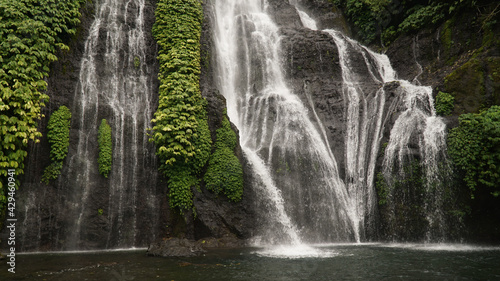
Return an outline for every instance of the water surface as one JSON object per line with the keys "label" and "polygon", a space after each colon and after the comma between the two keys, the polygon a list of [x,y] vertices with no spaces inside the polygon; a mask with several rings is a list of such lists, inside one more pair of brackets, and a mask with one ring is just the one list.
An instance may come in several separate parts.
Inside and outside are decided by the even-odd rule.
{"label": "water surface", "polygon": [[201,257],[185,258],[159,258],[146,256],[145,249],[119,251],[43,253],[17,255],[16,274],[8,273],[6,263],[2,262],[0,268],[0,280],[163,280],[387,280],[500,280],[500,247],[480,247],[465,245],[431,244],[331,244],[329,245],[317,245],[296,250],[279,247],[273,249],[249,248],[225,250],[211,250]]}

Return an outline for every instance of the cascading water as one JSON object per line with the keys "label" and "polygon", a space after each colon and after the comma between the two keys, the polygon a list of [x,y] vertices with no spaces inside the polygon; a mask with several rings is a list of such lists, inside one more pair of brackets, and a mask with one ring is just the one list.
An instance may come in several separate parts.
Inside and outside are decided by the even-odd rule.
{"label": "cascading water", "polygon": [[[346,181],[351,199],[356,208],[361,228],[364,223],[364,218],[372,213],[375,207],[375,194],[373,185],[375,173],[375,166],[382,136],[382,131],[387,121],[387,114],[394,112],[398,108],[403,112],[396,121],[391,131],[389,141],[384,155],[383,172],[386,179],[391,182],[395,173],[393,161],[397,158],[399,165],[399,172],[404,170],[403,165],[409,165],[414,153],[410,149],[411,138],[418,137],[419,156],[423,165],[426,182],[426,192],[432,199],[425,202],[426,218],[429,223],[429,228],[439,225],[439,233],[431,234],[429,230],[426,237],[429,241],[434,235],[440,238],[444,237],[444,220],[442,212],[442,186],[439,182],[443,172],[450,169],[440,169],[440,165],[447,165],[446,146],[446,127],[442,119],[436,116],[432,94],[432,88],[421,86],[417,79],[423,69],[417,61],[420,72],[414,79],[416,85],[404,80],[397,80],[395,71],[391,67],[389,59],[385,55],[377,54],[335,30],[323,30],[332,36],[338,48],[343,80],[343,90],[345,98],[348,102],[346,112],[347,127],[346,140]],[[351,63],[351,57],[362,55],[371,78],[372,82],[384,84],[396,81],[400,84],[400,97],[385,108],[386,98],[383,86],[373,95],[363,92],[361,85],[361,80],[366,81],[369,77],[359,77]],[[316,23],[304,12],[297,8],[299,15],[304,26],[313,30],[317,30]],[[370,135],[372,144],[369,148]],[[413,48],[415,53],[415,42]]]}
{"label": "cascading water", "polygon": [[311,121],[310,110],[286,85],[280,62],[280,38],[277,27],[266,13],[266,3],[261,1],[245,1],[221,0],[216,2],[216,17],[215,38],[218,57],[218,69],[220,90],[227,100],[228,114],[240,131],[241,145],[244,152],[260,181],[254,185],[261,195],[260,201],[265,212],[270,214],[260,234],[261,244],[298,244],[302,242],[348,241],[359,239],[356,213],[350,203],[345,186],[339,175],[336,161],[322,132],[316,123]]}
{"label": "cascading water", "polygon": [[[281,66],[279,30],[266,13],[267,1],[234,1],[218,0],[216,4],[216,25],[214,34],[218,58],[219,87],[227,102],[229,115],[240,131],[242,148],[260,181],[254,185],[261,195],[261,204],[266,222],[260,234],[263,243],[281,243],[359,241],[365,238],[365,227],[373,217],[377,207],[374,183],[376,163],[385,126],[388,122],[390,115],[398,110],[403,111],[396,121],[384,157],[385,175],[393,174],[391,161],[399,158],[400,165],[406,164],[401,158],[410,156],[408,148],[411,137],[421,137],[419,153],[426,164],[427,177],[437,170],[437,161],[444,151],[444,123],[435,116],[430,87],[416,86],[406,81],[396,79],[396,75],[386,55],[376,54],[335,30],[323,30],[331,36],[337,46],[342,74],[346,124],[345,137],[345,179],[340,178],[337,163],[321,123],[311,101],[307,105],[287,87]],[[398,80],[400,96],[388,101],[383,85]],[[315,21],[302,11],[298,11],[304,26],[313,30],[317,29]],[[352,63],[353,59],[365,62],[363,72],[359,72]],[[376,91],[366,90],[363,84],[380,85]],[[368,77],[357,74],[368,73]]]}
{"label": "cascading water", "polygon": [[[40,204],[55,204],[50,206],[53,222],[49,224],[56,233],[51,234],[52,248],[59,250],[90,248],[118,248],[138,246],[144,246],[155,238],[159,214],[159,203],[156,195],[156,168],[154,148],[148,140],[146,129],[150,123],[154,108],[154,69],[147,65],[146,45],[148,28],[145,24],[145,0],[104,0],[95,2],[95,18],[90,28],[81,62],[78,85],[73,96],[71,137],[76,139],[75,147],[70,146],[68,157],[59,182],[58,202],[41,202],[33,204],[33,208],[40,208]],[[102,119],[107,119],[112,129],[113,159],[112,168],[107,179],[99,174],[97,158],[98,153],[97,132]],[[36,222],[26,222],[26,228],[35,227]],[[26,221],[29,221],[30,210],[26,210]],[[26,240],[35,238],[26,236]]]}
{"label": "cascading water", "polygon": [[70,157],[68,178],[74,180],[74,186],[82,190],[80,204],[76,209],[78,214],[71,242],[77,242],[82,238],[83,226],[89,215],[86,206],[88,200],[92,200],[93,177],[97,176],[96,163],[92,151],[96,136],[95,132],[99,121],[98,117],[109,118],[113,134],[113,167],[110,173],[109,184],[109,199],[106,211],[110,226],[105,247],[124,247],[136,245],[138,230],[138,200],[144,200],[149,214],[155,217],[156,201],[153,196],[155,184],[154,177],[143,177],[152,173],[155,158],[146,133],[153,111],[151,82],[152,72],[144,62],[146,57],[145,51],[144,0],[125,1],[106,0],[98,4],[96,18],[91,27],[89,36],[86,41],[85,50],[75,102],[77,111],[74,118],[79,123],[79,138],[76,154]]}

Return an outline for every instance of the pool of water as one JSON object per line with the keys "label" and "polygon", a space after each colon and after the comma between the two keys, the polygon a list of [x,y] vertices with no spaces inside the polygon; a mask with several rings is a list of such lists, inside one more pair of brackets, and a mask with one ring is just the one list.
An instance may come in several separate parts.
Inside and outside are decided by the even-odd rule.
{"label": "pool of water", "polygon": [[296,247],[250,248],[223,250],[211,250],[203,256],[190,258],[162,258],[146,256],[145,249],[90,252],[36,253],[28,254],[18,254],[16,258],[16,274],[9,273],[4,259],[0,266],[0,280],[69,280],[73,281],[86,280],[268,280],[452,280],[500,280],[500,247],[480,247],[465,245],[431,244],[331,244]]}

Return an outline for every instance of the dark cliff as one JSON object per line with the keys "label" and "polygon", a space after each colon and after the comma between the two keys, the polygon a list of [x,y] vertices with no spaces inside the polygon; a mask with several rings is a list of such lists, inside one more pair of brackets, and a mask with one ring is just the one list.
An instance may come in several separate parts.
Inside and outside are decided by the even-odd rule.
{"label": "dark cliff", "polygon": [[[485,107],[500,104],[499,47],[500,22],[484,28],[481,18],[484,14],[471,11],[459,14],[437,26],[402,35],[384,50],[401,78],[418,81],[423,85],[433,85],[435,95],[439,91],[454,93],[456,102],[452,115],[445,118],[450,128],[457,125],[458,114],[478,111]],[[47,93],[51,97],[43,111],[46,117],[40,121],[39,129],[44,135],[40,143],[30,145],[25,174],[19,193],[19,206],[28,206],[25,213],[19,209],[19,219],[25,222],[21,248],[26,251],[60,249],[71,223],[62,207],[67,199],[63,194],[66,187],[60,178],[47,186],[40,183],[43,171],[50,163],[50,147],[46,138],[48,117],[61,105],[72,106],[86,37],[92,21],[93,5],[88,3],[83,11],[82,22],[77,35],[72,42],[69,52],[61,52],[58,61],[52,64]],[[283,68],[293,91],[314,110],[326,129],[326,134],[339,166],[341,178],[345,178],[345,145],[346,118],[344,113],[346,102],[342,94],[342,77],[337,48],[333,39],[325,33],[303,28],[295,8],[286,0],[270,1],[270,10],[282,33]],[[193,189],[196,214],[188,213],[182,215],[169,207],[166,180],[158,173],[147,173],[146,177],[155,176],[155,190],[159,203],[159,216],[154,229],[138,236],[133,246],[146,246],[155,238],[178,237],[198,240],[211,237],[219,240],[219,246],[235,245],[252,236],[258,222],[255,207],[256,193],[251,187],[252,175],[248,164],[239,146],[234,150],[244,170],[244,190],[242,201],[234,203],[207,190],[202,183],[200,190]],[[214,67],[216,61],[211,29],[215,18],[211,1],[203,1],[204,15],[201,40],[201,69],[200,86],[203,97],[208,101],[207,112],[211,137],[215,142],[216,130],[222,126],[226,105],[224,97],[218,93]],[[470,213],[464,217],[471,239],[481,241],[498,241],[500,211],[498,198],[493,198],[486,193],[476,197],[475,201],[468,200],[468,191],[457,190],[461,208]],[[396,222],[399,226],[390,225],[387,208],[381,207],[373,217],[374,225],[367,225],[363,238],[373,240],[418,240],[423,237],[421,215],[411,210],[401,212]],[[105,236],[114,223],[96,210],[107,207],[108,181],[104,178],[95,178],[98,187],[93,193],[87,207],[90,211],[85,236],[87,242],[78,246],[84,250],[107,247],[99,238]],[[350,28],[337,8],[328,0],[301,0],[296,2],[317,19],[320,29],[333,28],[349,33]],[[157,46],[149,33],[147,63],[157,70]],[[397,98],[399,84],[385,85],[388,106]],[[150,31],[154,21],[154,3],[148,2],[146,23]],[[397,115],[387,116],[382,143],[387,142],[391,126]],[[360,86],[367,92],[375,92],[381,85],[370,81]],[[70,154],[75,151],[76,135],[73,129],[70,133]],[[362,58],[354,60],[365,76],[369,75]],[[415,203],[422,204],[424,200],[416,191],[411,194]],[[139,228],[146,229],[152,226],[145,221]],[[144,199],[138,204],[138,210],[148,202]],[[381,154],[377,162],[379,171],[382,160]],[[154,80],[154,89],[158,88],[159,81]],[[477,19],[473,24],[468,19],[472,17]],[[156,171],[156,163],[149,168]],[[495,12],[493,4],[489,12]],[[96,148],[92,153],[99,154]]]}

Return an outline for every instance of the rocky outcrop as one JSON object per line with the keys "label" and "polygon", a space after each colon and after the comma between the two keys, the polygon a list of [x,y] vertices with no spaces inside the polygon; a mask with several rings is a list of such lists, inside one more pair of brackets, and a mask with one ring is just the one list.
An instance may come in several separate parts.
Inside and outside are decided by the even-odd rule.
{"label": "rocky outcrop", "polygon": [[[500,23],[496,21],[489,21],[489,16],[493,14],[498,7],[497,1],[486,1],[477,9],[470,9],[455,15],[436,27],[422,29],[415,33],[402,35],[388,47],[386,52],[400,77],[409,80],[417,80],[423,85],[433,86],[434,96],[440,91],[451,94],[455,99],[453,111],[450,116],[444,116],[449,129],[458,125],[458,115],[466,113],[476,113],[493,105],[500,105],[500,39]],[[500,217],[499,198],[495,198],[485,190],[477,190],[475,200],[470,200],[470,192],[463,182],[455,181],[452,190],[459,205],[452,210],[455,215],[452,219],[459,220],[462,224],[461,229],[450,235],[456,239],[465,238],[470,241],[493,242],[497,243],[500,236],[500,229],[497,223]],[[457,180],[450,177],[449,181]],[[382,211],[382,216],[388,215]]]}
{"label": "rocky outcrop", "polygon": [[147,251],[147,255],[161,257],[191,257],[200,255],[206,252],[206,250],[216,248],[237,248],[245,246],[244,241],[230,237],[223,237],[218,239],[214,238],[191,240],[184,238],[167,238],[150,244]]}
{"label": "rocky outcrop", "polygon": [[200,254],[205,252],[201,247],[199,243],[186,239],[172,238],[170,239],[166,239],[159,242],[153,243],[148,247],[147,254],[150,256],[173,257],[187,257],[196,256]]}
{"label": "rocky outcrop", "polygon": [[[247,185],[244,189],[243,200],[238,203],[231,203],[227,198],[210,193],[202,186],[200,190],[192,190],[195,194],[194,202],[196,213],[179,214],[170,208],[168,200],[168,187],[164,178],[156,172],[156,163],[151,163],[150,172],[144,171],[144,177],[159,177],[152,180],[156,194],[153,199],[158,201],[158,214],[146,214],[151,199],[144,196],[138,196],[136,214],[122,214],[128,217],[135,215],[146,219],[138,219],[135,227],[139,230],[133,245],[122,245],[120,247],[135,246],[146,246],[156,237],[179,237],[193,240],[211,237],[219,242],[210,245],[235,245],[242,242],[227,243],[222,241],[242,241],[250,236],[255,223],[251,204],[253,196]],[[44,170],[50,163],[50,146],[46,138],[48,118],[42,118],[39,127],[44,136],[39,144],[31,144],[26,165],[26,174],[21,180],[22,184],[19,194],[19,205],[25,209],[18,212],[19,220],[25,222],[20,230],[19,249],[23,251],[63,250],[68,248],[67,238],[75,230],[71,227],[75,222],[68,205],[73,199],[66,182],[61,178],[46,185],[41,184],[40,180]],[[60,52],[58,61],[52,63],[47,92],[51,99],[42,110],[47,117],[62,104],[72,109],[74,102],[74,95],[79,78],[80,64],[89,28],[93,20],[94,5],[89,2],[82,12],[82,22],[77,35],[70,44],[70,51]],[[109,203],[109,180],[99,175],[92,178],[94,188],[89,196],[84,214],[86,221],[83,225],[79,243],[71,246],[77,249],[102,249],[119,245],[119,240],[115,237],[108,237],[111,230],[118,223],[107,215]],[[213,17],[209,5],[205,4],[205,16],[202,40],[202,74],[200,82],[202,92],[207,101],[207,109],[210,129],[214,141],[215,132],[221,125],[226,106],[224,97],[217,92],[213,75],[213,63],[210,25]],[[156,55],[157,49],[151,34],[147,34],[148,50],[146,60],[140,62],[153,69],[157,69]],[[150,30],[154,22],[154,2],[148,2],[145,9],[146,20],[145,24]],[[78,132],[73,129],[70,133],[70,155],[74,154],[76,148]],[[239,147],[235,151],[241,162],[246,163]],[[153,78],[153,88],[158,88],[158,81]],[[131,235],[129,229],[122,229],[124,235]],[[97,149],[93,152],[97,159]],[[66,173],[67,169],[63,168],[62,173]],[[252,177],[245,173],[247,179]],[[249,169],[243,169],[247,174]]]}
{"label": "rocky outcrop", "polygon": [[500,26],[498,22],[486,25],[485,18],[495,5],[490,4],[483,7],[484,11],[474,10],[466,11],[451,18],[435,28],[421,30],[414,34],[404,34],[388,47],[387,52],[393,66],[398,72],[401,78],[411,80],[416,79],[424,85],[432,86],[436,92],[443,91],[452,94],[455,98],[455,108],[452,115],[457,115],[470,112],[477,112],[482,108],[486,108],[492,105],[500,104],[500,79],[498,75],[500,51],[500,43],[497,38],[500,33]]}
{"label": "rocky outcrop", "polygon": [[[244,184],[242,200],[236,203],[230,201],[224,195],[217,195],[209,191],[202,185],[199,190],[193,188],[194,198],[193,202],[196,214],[190,212],[183,215],[178,214],[174,211],[168,210],[167,204],[163,207],[163,212],[169,213],[164,221],[167,226],[162,233],[162,237],[181,237],[193,240],[208,238],[218,240],[222,239],[238,241],[227,245],[241,245],[245,239],[250,238],[255,225],[253,204],[254,196],[251,189],[250,169],[245,166],[246,161],[238,144],[235,150],[235,154],[243,165],[244,177]],[[203,3],[204,16],[201,39],[201,68],[200,87],[202,95],[207,101],[207,110],[209,129],[214,143],[216,139],[216,130],[222,126],[222,121],[225,115],[226,107],[226,100],[218,91],[216,85],[217,81],[213,71],[216,64],[214,54],[211,28],[214,18],[212,7],[210,3]],[[226,245],[225,243],[211,243],[215,245]],[[233,125],[233,130],[238,134],[237,128]],[[165,201],[164,205],[169,203]]]}

